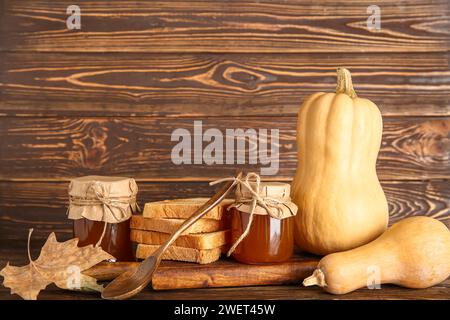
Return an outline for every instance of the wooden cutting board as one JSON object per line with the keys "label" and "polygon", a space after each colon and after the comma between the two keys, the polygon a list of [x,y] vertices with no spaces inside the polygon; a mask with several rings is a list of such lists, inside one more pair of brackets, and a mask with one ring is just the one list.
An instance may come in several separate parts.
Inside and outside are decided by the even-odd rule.
{"label": "wooden cutting board", "polygon": [[[296,255],[288,261],[280,264],[252,265],[241,264],[231,259],[222,259],[214,263],[202,265],[190,263],[170,261],[163,261],[152,278],[152,289],[159,290],[182,289],[217,287],[252,286],[267,285],[294,284],[300,284],[304,278],[310,275],[316,267],[319,260],[317,257]],[[123,272],[139,265],[135,262],[128,263],[102,263],[82,273],[92,276],[99,280],[111,280]]]}

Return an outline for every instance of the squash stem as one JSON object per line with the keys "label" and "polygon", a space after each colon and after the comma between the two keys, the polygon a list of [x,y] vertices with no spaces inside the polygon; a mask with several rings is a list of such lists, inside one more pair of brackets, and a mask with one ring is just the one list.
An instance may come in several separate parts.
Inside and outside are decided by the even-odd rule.
{"label": "squash stem", "polygon": [[311,286],[316,285],[321,287],[325,287],[326,286],[325,277],[324,273],[319,269],[316,269],[311,276],[303,280],[303,286]]}
{"label": "squash stem", "polygon": [[355,91],[353,87],[351,75],[349,71],[350,70],[348,70],[344,68],[338,68],[337,71],[337,82],[336,93],[342,93],[346,94],[352,98],[356,98],[357,96]]}

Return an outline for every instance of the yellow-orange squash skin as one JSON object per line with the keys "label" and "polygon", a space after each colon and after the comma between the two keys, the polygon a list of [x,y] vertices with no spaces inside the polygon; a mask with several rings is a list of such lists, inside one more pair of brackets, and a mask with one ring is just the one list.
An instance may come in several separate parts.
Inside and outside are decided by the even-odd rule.
{"label": "yellow-orange squash skin", "polygon": [[326,256],[319,262],[318,267],[311,277],[304,280],[304,285],[318,285],[324,288],[327,292],[335,294],[344,294],[368,286],[374,287],[377,282],[381,284],[388,283],[410,288],[426,288],[441,283],[450,276],[450,231],[443,223],[430,217],[419,216],[405,219],[396,223],[375,240],[363,246],[348,251],[335,253]]}
{"label": "yellow-orange squash skin", "polygon": [[350,73],[345,69],[338,69],[338,87],[336,93],[315,93],[303,103],[298,115],[297,134],[298,164],[292,187],[292,198],[299,209],[296,218],[295,240],[297,245],[305,251],[320,255],[351,249],[372,241],[386,230],[388,222],[388,204],[376,173],[376,162],[382,138],[382,118],[378,107],[369,100],[357,97],[352,87]]}

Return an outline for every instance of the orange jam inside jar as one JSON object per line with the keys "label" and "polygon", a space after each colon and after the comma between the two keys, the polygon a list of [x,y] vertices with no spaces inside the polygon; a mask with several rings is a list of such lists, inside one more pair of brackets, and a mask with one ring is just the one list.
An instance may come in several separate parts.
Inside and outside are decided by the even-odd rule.
{"label": "orange jam inside jar", "polygon": [[[270,182],[262,182],[258,184],[254,183],[250,183],[251,189],[259,195],[259,200],[265,201],[266,207],[271,210],[269,215],[267,211],[259,202],[256,206],[253,213],[253,218],[247,234],[242,239],[232,252],[233,258],[240,262],[250,264],[278,263],[286,261],[293,255],[294,249],[294,221],[293,217],[297,212],[297,206],[291,202],[290,195],[290,188],[289,184]],[[236,201],[230,209],[231,213],[231,243],[235,244],[246,231],[252,212],[251,200],[256,197],[248,191],[246,187],[239,183],[236,190]]]}
{"label": "orange jam inside jar", "polygon": [[[119,223],[108,223],[100,245],[104,251],[109,253],[116,258],[116,261],[133,261],[134,259],[132,251],[132,246],[130,238],[130,219]],[[79,238],[78,246],[81,247],[89,245],[96,245],[101,238],[105,227],[103,221],[94,221],[84,218],[74,220],[73,229],[74,237]]]}
{"label": "orange jam inside jar", "polygon": [[[287,260],[292,256],[294,249],[294,222],[292,218],[286,218],[281,220],[273,218],[268,215],[254,215],[250,230],[246,237],[242,240],[233,252],[232,255],[237,261],[249,264],[272,263],[279,263]],[[231,212],[232,216],[232,226],[231,224],[232,243],[234,243],[244,231],[248,223],[250,217],[249,213],[241,212],[234,207]]]}
{"label": "orange jam inside jar", "polygon": [[81,247],[89,245],[100,245],[102,249],[110,254],[114,257],[111,261],[134,261],[132,246],[130,238],[130,219],[133,213],[137,212],[138,208],[136,201],[137,189],[137,185],[134,179],[123,177],[93,176],[86,176],[73,179],[70,184],[69,189],[69,202],[68,217],[73,220],[73,229],[74,237],[79,239],[78,246]]}

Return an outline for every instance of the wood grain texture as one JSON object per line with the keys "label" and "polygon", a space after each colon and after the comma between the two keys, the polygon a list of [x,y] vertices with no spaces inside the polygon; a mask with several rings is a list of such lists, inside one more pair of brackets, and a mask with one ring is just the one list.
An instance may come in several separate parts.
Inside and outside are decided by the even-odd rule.
{"label": "wood grain texture", "polygon": [[[415,290],[402,288],[391,285],[382,285],[381,290],[361,289],[345,295],[338,296],[329,294],[317,287],[310,287],[306,288],[299,285],[267,286],[258,286],[242,288],[221,288],[191,289],[163,291],[157,291],[146,289],[132,299],[138,300],[142,299],[149,300],[165,300],[169,299],[180,300],[220,300],[275,299],[296,300],[300,299],[313,300],[325,300],[334,299],[341,300],[354,299],[358,300],[385,299],[450,299],[450,278],[445,281],[431,288]],[[13,265],[24,265],[28,263],[26,247],[26,240],[12,242],[14,246],[9,246],[0,241],[0,270],[4,267],[8,261]],[[99,293],[78,293],[59,289],[52,285],[38,295],[40,300],[67,300],[71,299],[82,300],[91,300],[100,299]],[[17,295],[11,295],[9,289],[0,285],[0,300],[21,300]],[[43,239],[32,239],[32,255],[33,259],[39,255],[39,249],[44,243]],[[173,262],[162,261],[162,265],[170,266]]]}
{"label": "wood grain texture", "polygon": [[284,263],[260,265],[245,265],[232,260],[223,258],[220,260],[211,264],[201,265],[181,265],[175,264],[168,266],[154,274],[152,278],[152,288],[156,290],[190,289],[199,288],[234,287],[266,285],[298,284],[313,272],[319,261],[319,257],[311,257],[297,256]]}
{"label": "wood grain texture", "polygon": [[[65,179],[76,176],[92,174],[123,175],[149,181],[172,180],[184,181],[203,180],[211,181],[212,179],[234,174],[236,165],[219,164],[207,165],[174,165],[171,159],[171,150],[178,142],[171,142],[171,133],[178,128],[188,129],[193,135],[194,120],[189,118],[61,118],[2,117],[0,121],[0,136],[7,142],[0,145],[0,179],[6,180],[21,179]],[[450,173],[450,118],[424,118],[385,118],[383,140],[378,161],[378,172],[380,179],[412,179],[448,178]],[[296,117],[259,118],[255,117],[203,118],[203,132],[209,128],[216,128],[225,134],[227,128],[279,129],[279,170],[276,179],[292,179],[296,166]],[[259,171],[260,164],[248,164],[248,156],[245,164],[240,165],[244,170]],[[262,143],[266,141],[262,136]]]}
{"label": "wood grain texture", "polygon": [[39,116],[83,115],[96,116],[125,116],[136,115],[159,116],[238,116],[253,115],[268,117],[276,115],[295,116],[302,102],[308,95],[318,91],[334,91],[336,83],[336,67],[345,66],[351,70],[356,90],[359,96],[370,99],[377,104],[385,116],[396,115],[412,116],[417,115],[450,115],[450,89],[449,52],[439,53],[372,53],[354,54],[344,53],[328,54],[196,54],[114,54],[0,53],[0,60],[7,62],[0,65],[0,115]]}
{"label": "wood grain texture", "polygon": [[[288,261],[282,263],[259,265],[253,265],[241,264],[230,258],[223,257],[219,260],[209,264],[201,265],[183,262],[173,261],[164,261],[158,268],[152,278],[152,288],[156,290],[164,290],[223,287],[268,285],[293,284],[299,283],[313,272],[319,261],[319,257],[315,256],[302,254],[297,254]],[[112,280],[121,274],[138,266],[139,262],[117,262],[113,263],[103,262],[83,272],[83,274],[93,277],[98,280]]]}
{"label": "wood grain texture", "polygon": [[[68,240],[72,235],[72,222],[67,219],[65,214],[67,203],[67,190],[68,182],[0,182],[0,243],[9,239],[26,239],[29,228],[34,228],[33,238],[46,238],[50,232],[54,231],[61,237]],[[382,186],[388,199],[391,224],[392,223],[406,217],[417,215],[426,215],[442,220],[450,229],[450,182],[446,180],[433,180],[431,181],[383,181]],[[138,200],[142,208],[145,202],[184,197],[212,196],[218,187],[209,187],[207,182],[164,182],[158,183],[138,182],[139,189]]]}
{"label": "wood grain texture", "polygon": [[[270,300],[400,300],[446,300],[450,299],[449,295],[450,287],[450,280],[448,279],[442,283],[427,289],[421,289],[415,290],[402,288],[391,285],[382,285],[381,290],[377,290],[361,289],[345,295],[339,296],[329,294],[317,287],[304,288],[298,285],[268,286],[259,286],[240,288],[222,288],[190,289],[170,291],[155,291],[150,289],[146,289],[132,299],[135,300],[255,300],[253,299],[261,300],[265,299]],[[39,296],[39,300],[99,300],[100,296],[96,293],[81,293],[65,291],[51,285],[46,290],[41,292]],[[0,286],[0,299],[9,300],[20,300],[21,298],[16,295],[11,295],[9,289]]]}
{"label": "wood grain texture", "polygon": [[[176,128],[192,129],[194,119],[204,120],[204,128],[280,128],[280,172],[274,179],[289,181],[296,168],[295,124],[298,107],[306,96],[314,92],[334,90],[336,66],[344,66],[352,71],[357,92],[378,104],[384,116],[384,136],[378,163],[378,172],[388,199],[391,223],[412,215],[427,215],[442,220],[450,229],[450,4],[448,0],[379,1],[365,0],[356,2],[340,0],[303,1],[231,1],[213,0],[185,2],[78,0],[82,13],[82,29],[69,31],[66,27],[66,9],[73,1],[0,0],[0,213],[0,270],[9,260],[14,264],[27,264],[26,239],[29,228],[34,228],[32,247],[33,258],[50,232],[57,232],[59,241],[72,237],[72,223],[66,218],[67,186],[71,177],[89,174],[127,175],[138,178],[140,203],[170,198],[208,196],[214,192],[205,181],[233,174],[236,166],[214,165],[173,166],[170,160],[170,133]],[[423,290],[411,290],[385,285],[382,290],[360,290],[338,298],[317,288],[285,286],[183,290],[163,292],[145,290],[137,299],[450,299],[450,279],[437,286]],[[43,299],[98,299],[99,295],[62,291],[52,286],[39,296]],[[367,30],[367,7],[374,4],[381,7],[381,31]],[[1,285],[0,299],[19,299]],[[244,169],[256,168],[244,164]]]}
{"label": "wood grain texture", "polygon": [[74,1],[5,1],[0,49],[21,51],[104,52],[272,52],[280,53],[293,52],[422,52],[445,51],[449,49],[450,6],[448,0],[421,0],[400,2],[392,0],[381,0],[376,3],[381,9],[381,30],[368,30],[366,21],[371,14],[367,12],[367,7],[374,4],[372,0],[353,2],[341,0],[313,2],[295,1],[226,1],[159,2],[149,1],[130,2],[122,1],[78,1],[81,11],[81,30],[68,30],[66,26],[66,9]]}

